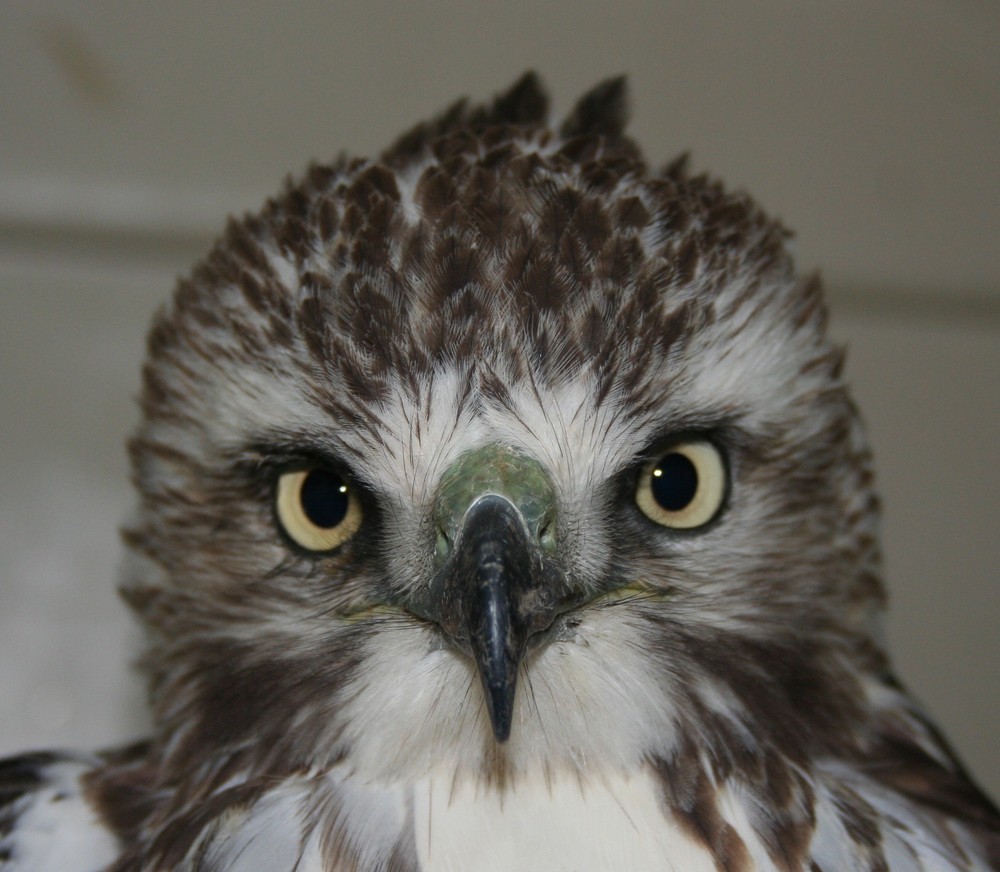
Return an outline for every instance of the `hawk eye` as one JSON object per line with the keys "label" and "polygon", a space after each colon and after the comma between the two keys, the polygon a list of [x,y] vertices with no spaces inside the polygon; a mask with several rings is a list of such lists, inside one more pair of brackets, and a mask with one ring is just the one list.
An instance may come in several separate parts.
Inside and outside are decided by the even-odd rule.
{"label": "hawk eye", "polygon": [[360,502],[346,479],[336,472],[325,468],[314,468],[283,473],[278,479],[276,498],[276,512],[282,528],[295,543],[310,551],[323,552],[337,548],[353,536],[360,527],[362,516]]}
{"label": "hawk eye", "polygon": [[635,497],[637,505],[648,518],[663,526],[678,529],[693,529],[708,523],[717,513],[724,499],[726,487],[726,469],[720,453],[709,441],[697,440],[676,444],[655,461],[647,465],[640,475]]}

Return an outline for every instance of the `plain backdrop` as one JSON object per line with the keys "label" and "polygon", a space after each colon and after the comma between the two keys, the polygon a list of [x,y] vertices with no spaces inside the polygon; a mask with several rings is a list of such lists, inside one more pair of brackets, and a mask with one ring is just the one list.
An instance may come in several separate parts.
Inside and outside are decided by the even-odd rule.
{"label": "plain backdrop", "polygon": [[133,628],[113,589],[120,550],[117,529],[131,502],[123,442],[137,419],[133,402],[147,323],[180,274],[202,253],[228,213],[255,207],[291,172],[340,153],[371,154],[406,127],[465,94],[486,99],[531,66],[548,82],[558,114],[595,81],[624,71],[631,79],[634,133],[654,165],[689,149],[695,165],[751,192],[795,231],[798,262],[825,277],[836,336],[849,347],[848,373],[869,426],[883,497],[890,642],[900,676],[924,702],[986,789],[1000,796],[998,587],[1000,491],[998,377],[1000,352],[1000,7],[992,0],[931,0],[624,2],[513,0],[504,3],[414,2],[126,2],[122,0],[8,0],[0,5],[0,564],[0,753],[48,745],[100,746],[140,734],[145,726],[142,688],[127,665],[137,649]]}

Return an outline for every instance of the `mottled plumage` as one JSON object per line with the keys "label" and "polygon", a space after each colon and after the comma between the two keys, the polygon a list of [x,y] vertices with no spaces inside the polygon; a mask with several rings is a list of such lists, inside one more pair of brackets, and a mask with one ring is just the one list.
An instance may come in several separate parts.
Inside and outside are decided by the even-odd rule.
{"label": "mottled plumage", "polygon": [[796,274],[780,227],[747,198],[688,171],[685,160],[653,173],[625,134],[624,82],[613,79],[585,96],[561,126],[549,126],[546,96],[530,73],[487,107],[456,106],[406,134],[379,158],[313,167],[256,215],[236,220],[159,315],[149,338],[140,429],[130,447],[140,506],[125,535],[130,555],[123,592],[143,623],[155,729],[148,742],[96,756],[30,755],[0,768],[0,869],[68,872],[422,870],[922,870],[1000,868],[1000,817],[893,677],[882,641],[877,512],[868,446],[841,375],[842,353],[828,341],[819,281]]}

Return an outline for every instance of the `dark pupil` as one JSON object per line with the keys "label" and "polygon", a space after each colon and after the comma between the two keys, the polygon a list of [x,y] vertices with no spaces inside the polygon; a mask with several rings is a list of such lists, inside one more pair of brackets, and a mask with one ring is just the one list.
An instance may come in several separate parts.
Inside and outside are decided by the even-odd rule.
{"label": "dark pupil", "polygon": [[651,490],[656,501],[665,510],[674,512],[682,510],[694,500],[698,487],[698,477],[696,467],[687,456],[674,452],[662,458],[655,468],[651,483]]}
{"label": "dark pupil", "polygon": [[313,470],[306,477],[301,487],[300,498],[302,509],[310,521],[318,527],[325,528],[334,528],[345,519],[349,507],[348,490],[344,481],[339,475],[327,470]]}

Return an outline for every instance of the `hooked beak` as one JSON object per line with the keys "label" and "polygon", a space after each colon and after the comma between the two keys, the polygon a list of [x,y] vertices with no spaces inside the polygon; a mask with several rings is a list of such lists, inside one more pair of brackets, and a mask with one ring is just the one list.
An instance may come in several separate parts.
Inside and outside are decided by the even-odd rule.
{"label": "hooked beak", "polygon": [[475,453],[450,481],[439,498],[439,568],[419,602],[410,603],[414,612],[436,623],[456,646],[472,657],[477,667],[494,736],[501,744],[510,738],[519,670],[532,637],[548,629],[564,607],[565,583],[551,556],[555,545],[552,519],[554,498],[548,481],[536,461],[499,446],[490,446]]}
{"label": "hooked beak", "polygon": [[518,672],[530,636],[547,628],[555,616],[552,587],[540,583],[544,574],[540,551],[530,543],[524,523],[514,506],[502,496],[488,495],[479,499],[469,510],[453,553],[440,574],[442,627],[458,642],[469,649],[477,665],[494,734],[498,742],[505,742],[510,736]]}

